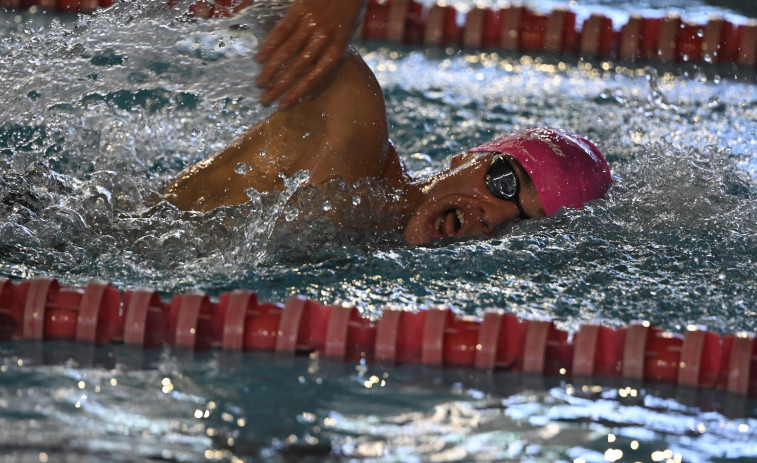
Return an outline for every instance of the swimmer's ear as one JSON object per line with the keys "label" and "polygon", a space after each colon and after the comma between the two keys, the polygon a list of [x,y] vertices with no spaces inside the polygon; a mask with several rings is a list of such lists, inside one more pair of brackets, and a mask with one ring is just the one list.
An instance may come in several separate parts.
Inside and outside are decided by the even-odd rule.
{"label": "swimmer's ear", "polygon": [[465,153],[460,153],[455,155],[451,158],[450,165],[451,169],[455,169],[460,166],[464,164],[475,157],[476,157],[476,154],[468,152],[463,152]]}

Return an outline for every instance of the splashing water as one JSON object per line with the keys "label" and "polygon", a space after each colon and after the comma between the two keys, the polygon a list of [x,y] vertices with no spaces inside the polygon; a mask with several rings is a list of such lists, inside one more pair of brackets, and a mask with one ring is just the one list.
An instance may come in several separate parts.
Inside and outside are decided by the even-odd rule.
{"label": "splashing water", "polygon": [[[187,2],[168,10],[150,2],[124,2],[91,17],[50,19],[33,15],[0,15],[0,172],[0,275],[21,278],[49,274],[75,286],[93,278],[108,279],[120,287],[152,286],[169,294],[194,288],[214,293],[242,287],[256,289],[262,300],[281,300],[296,292],[327,302],[350,300],[370,315],[378,315],[384,305],[448,304],[471,315],[493,305],[525,317],[551,317],[566,329],[591,320],[614,326],[639,318],[677,332],[689,323],[701,323],[721,332],[757,329],[757,203],[757,91],[752,80],[726,79],[694,69],[685,77],[661,70],[500,55],[366,46],[361,50],[385,89],[393,139],[414,175],[427,175],[446,165],[450,155],[510,130],[542,124],[566,127],[595,140],[611,163],[615,182],[607,199],[539,221],[524,221],[498,239],[445,242],[422,248],[406,247],[395,234],[336,232],[327,214],[346,205],[383,207],[364,187],[334,180],[320,189],[302,187],[304,172],[285,180],[286,190],[271,195],[251,191],[249,204],[201,213],[181,211],[158,199],[161,187],[180,170],[220,149],[267,112],[257,104],[255,51],[264,25],[281,10],[253,9],[236,18],[201,21],[186,16]],[[476,375],[467,370],[337,364],[313,356],[287,359],[269,355],[199,354],[184,364],[174,351],[131,352],[121,346],[90,348],[57,342],[40,346],[0,343],[0,427],[5,430],[0,460],[152,461],[325,460],[334,456],[373,461],[441,460],[599,461],[622,460],[742,461],[755,457],[755,405],[736,397],[644,385],[639,389],[501,374]],[[357,208],[342,219],[351,224],[372,224]],[[636,12],[638,4],[613,2],[609,7]],[[709,406],[731,402],[724,413]],[[380,198],[391,203],[393,192],[387,190]]]}
{"label": "splashing water", "polygon": [[[508,131],[535,125],[563,126],[596,141],[611,163],[616,181],[608,198],[580,211],[564,211],[546,220],[523,222],[497,240],[473,240],[416,248],[406,247],[395,233],[336,231],[329,221],[333,210],[355,208],[343,222],[372,225],[375,218],[357,216],[357,208],[381,209],[361,187],[336,182],[319,189],[298,187],[303,177],[288,178],[286,191],[269,195],[251,191],[249,204],[223,208],[205,214],[179,211],[159,199],[162,186],[180,170],[218,151],[267,112],[257,104],[255,49],[267,25],[282,9],[251,8],[236,18],[196,20],[186,15],[187,2],[168,9],[151,3],[127,2],[93,16],[45,23],[22,16],[4,33],[1,69],[6,84],[0,91],[7,112],[0,124],[0,154],[6,172],[1,179],[0,267],[4,275],[21,278],[47,273],[74,285],[100,277],[124,286],[151,286],[170,293],[194,287],[214,293],[238,287],[255,288],[263,299],[282,300],[295,291],[328,302],[347,300],[374,314],[388,303],[404,306],[446,304],[474,314],[489,306],[504,307],[522,316],[547,315],[568,327],[594,319],[618,325],[640,317],[674,330],[695,321],[726,330],[754,328],[755,170],[755,92],[753,84],[689,69],[687,78],[649,68],[615,67],[608,63],[571,62],[441,50],[413,51],[367,47],[361,50],[385,89],[393,137],[412,173],[425,176],[443,167],[450,155]],[[385,191],[383,203],[393,202],[393,192]]]}
{"label": "splashing water", "polygon": [[[4,54],[0,69],[4,83],[0,96],[7,110],[0,124],[0,146],[5,173],[0,194],[6,219],[1,224],[5,273],[21,278],[40,273],[84,273],[125,258],[117,274],[107,276],[119,280],[128,274],[160,275],[175,266],[205,266],[217,260],[255,265],[265,259],[265,244],[282,207],[303,177],[296,176],[272,207],[249,214],[228,210],[207,214],[183,213],[159,201],[159,191],[168,176],[222,148],[249,125],[268,113],[257,103],[260,92],[252,81],[260,68],[253,55],[268,23],[281,14],[285,1],[247,8],[242,14],[226,19],[196,20],[187,14],[188,1],[171,8],[156,2],[124,2],[86,18],[41,21],[35,15],[17,16],[2,38]],[[235,255],[218,251],[218,246],[236,240]],[[260,194],[253,191],[251,200],[259,201]],[[229,220],[237,221],[231,227],[223,222]]]}
{"label": "splashing water", "polygon": [[[416,167],[425,171],[441,167],[448,156],[508,131],[535,125],[553,125],[569,128],[594,140],[610,161],[616,180],[607,201],[598,201],[583,211],[565,211],[549,219],[522,223],[501,240],[443,247],[419,253],[393,251],[385,255],[405,288],[423,284],[425,291],[406,291],[399,300],[409,305],[450,301],[464,307],[504,306],[525,316],[544,314],[567,320],[571,327],[576,320],[623,324],[635,319],[650,319],[676,330],[694,321],[725,331],[754,327],[755,235],[755,161],[754,84],[691,72],[688,78],[648,68],[631,69],[606,63],[567,63],[530,57],[509,58],[486,54],[404,53],[379,51],[368,56],[388,94],[395,141],[408,152],[433,159]],[[421,80],[407,78],[428,63],[431,58],[436,70]],[[380,282],[380,295],[396,294],[397,280]],[[349,297],[367,299],[356,290]]]}

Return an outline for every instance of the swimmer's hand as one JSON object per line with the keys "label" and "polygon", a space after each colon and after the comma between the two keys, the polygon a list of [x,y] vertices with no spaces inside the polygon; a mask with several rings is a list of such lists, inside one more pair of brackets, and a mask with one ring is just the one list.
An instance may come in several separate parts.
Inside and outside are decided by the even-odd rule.
{"label": "swimmer's hand", "polygon": [[346,54],[346,48],[359,24],[366,0],[295,0],[285,16],[276,25],[266,38],[255,57],[264,66],[255,83],[264,90],[261,100],[262,104],[267,106],[277,101],[281,110],[287,110],[305,96],[310,96],[318,91],[329,77],[330,73]]}

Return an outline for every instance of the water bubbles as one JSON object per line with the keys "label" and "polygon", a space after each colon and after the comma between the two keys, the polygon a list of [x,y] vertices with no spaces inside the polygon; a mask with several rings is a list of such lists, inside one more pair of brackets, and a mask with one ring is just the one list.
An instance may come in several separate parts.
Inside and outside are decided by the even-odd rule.
{"label": "water bubbles", "polygon": [[41,243],[35,233],[22,225],[10,221],[0,223],[0,239],[5,246],[15,246],[21,249],[32,249],[40,247]]}
{"label": "water bubbles", "polygon": [[257,202],[261,200],[261,193],[256,189],[251,187],[244,190],[245,193],[250,200],[254,202]]}
{"label": "water bubbles", "polygon": [[355,195],[352,200],[352,204],[355,206],[356,206],[360,205],[362,201],[360,196],[356,195]]}
{"label": "water bubbles", "polygon": [[293,205],[289,205],[285,208],[284,217],[287,222],[291,222],[295,220],[299,214],[299,210],[294,206]]}
{"label": "water bubbles", "polygon": [[726,104],[717,96],[712,96],[706,103],[707,108],[714,112],[724,112],[727,108]]}
{"label": "water bubbles", "polygon": [[294,174],[291,178],[292,185],[296,187],[300,187],[304,185],[309,181],[310,177],[310,171],[306,170],[301,170]]}
{"label": "water bubbles", "polygon": [[237,163],[234,169],[234,172],[239,175],[246,175],[248,172],[248,168],[246,164],[242,162],[238,162],[240,163]]}
{"label": "water bubbles", "polygon": [[159,246],[162,248],[171,247],[180,247],[185,238],[185,230],[172,230],[160,236],[158,239]]}
{"label": "water bubbles", "polygon": [[331,202],[329,201],[327,201],[323,203],[322,208],[324,212],[328,212],[332,210],[333,206]]}
{"label": "water bubbles", "polygon": [[261,157],[265,157],[267,154],[265,150],[264,149],[260,149],[259,153],[257,154]]}

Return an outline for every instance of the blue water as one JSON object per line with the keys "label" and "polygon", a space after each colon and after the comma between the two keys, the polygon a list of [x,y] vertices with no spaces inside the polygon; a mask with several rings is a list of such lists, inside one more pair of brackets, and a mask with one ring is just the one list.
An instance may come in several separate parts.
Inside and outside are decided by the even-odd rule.
{"label": "blue water", "polygon": [[[385,304],[411,308],[448,304],[460,313],[479,315],[485,307],[502,307],[524,318],[550,317],[566,330],[595,320],[616,327],[640,318],[677,333],[693,322],[723,333],[757,329],[757,226],[756,90],[752,73],[730,67],[673,69],[605,63],[362,44],[361,51],[385,89],[393,138],[412,172],[422,176],[446,165],[451,155],[506,131],[539,124],[564,126],[595,140],[611,162],[615,182],[608,198],[580,211],[564,211],[549,219],[522,223],[500,238],[410,248],[393,234],[333,232],[317,211],[341,197],[336,192],[257,198],[264,207],[225,208],[206,215],[181,212],[153,198],[176,172],[218,150],[264,114],[251,78],[258,69],[252,58],[268,13],[265,9],[227,20],[193,21],[182,16],[182,4],[174,12],[131,1],[91,18],[9,13],[0,15],[0,102],[0,275],[20,280],[48,274],[69,285],[82,285],[94,278],[111,280],[120,289],[151,286],[167,294],[200,289],[215,295],[234,288],[255,289],[263,300],[282,300],[296,292],[327,303],[348,300],[370,316],[379,316]],[[285,359],[267,355],[216,353],[194,356],[178,351],[132,352],[120,346],[94,349],[57,343],[43,346],[13,342],[0,346],[0,461],[210,461],[362,458],[384,461],[466,460],[573,461],[747,461],[757,459],[755,403],[719,393],[658,386],[553,380],[505,374],[479,375],[466,371],[330,363],[318,358]],[[597,2],[574,5],[581,15],[606,10],[619,22],[636,8],[660,16],[664,7],[651,1],[607,5]],[[742,23],[750,11],[700,2],[669,4],[694,19],[716,12]]]}

